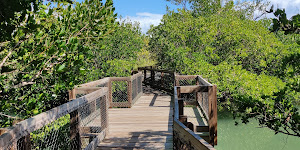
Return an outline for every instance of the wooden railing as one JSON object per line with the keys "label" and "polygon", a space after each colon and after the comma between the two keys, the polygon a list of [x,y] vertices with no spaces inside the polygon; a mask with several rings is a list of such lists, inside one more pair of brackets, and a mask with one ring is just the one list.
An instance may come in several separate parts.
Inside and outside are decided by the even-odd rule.
{"label": "wooden railing", "polygon": [[[71,101],[28,119],[22,121],[7,129],[6,133],[0,135],[0,150],[21,149],[73,149],[77,150],[82,149],[95,149],[98,143],[104,139],[108,132],[109,125],[108,120],[108,107],[132,107],[142,94],[142,74],[141,72],[129,77],[110,77],[80,85],[69,92],[69,98]],[[217,117],[216,86],[209,83],[200,76],[195,76],[177,75],[171,71],[155,69],[149,67],[138,69],[143,70],[144,76],[144,83],[169,92],[174,95],[174,122],[173,120],[174,133],[173,137],[174,149],[213,149],[213,145],[217,145]],[[200,106],[208,122],[208,126],[191,126],[184,112],[183,105],[195,105]],[[198,131],[209,132],[209,137],[206,141],[193,131]],[[197,101],[188,101],[192,97]]]}
{"label": "wooden railing", "polygon": [[97,90],[97,88],[102,87],[107,87],[109,92],[109,98],[108,96],[109,103],[109,107],[125,107],[129,108],[133,106],[137,99],[139,99],[142,94],[142,78],[143,74],[140,72],[135,74],[130,77],[109,77],[94,81],[80,85],[77,86],[77,87],[70,91],[69,95],[73,95],[69,98],[73,99]]}
{"label": "wooden railing", "polygon": [[108,107],[132,107],[142,94],[142,73],[138,73],[128,77],[112,77],[106,78],[80,85],[69,92],[69,98],[71,101],[28,119],[22,121],[7,129],[5,133],[0,136],[0,150],[23,149],[21,150],[34,149],[70,149],[74,150],[89,149],[96,149],[98,143],[104,139],[108,132],[109,123],[108,122]]}
{"label": "wooden railing", "polygon": [[[174,146],[179,149],[185,147],[188,149],[192,147],[196,148],[205,147],[211,150],[212,146],[210,145],[217,145],[217,107],[216,86],[211,84],[204,79],[198,75],[179,75],[172,71],[155,69],[154,67],[142,67],[138,69],[144,73],[144,83],[153,87],[161,89],[169,92],[170,94],[174,94],[174,142]],[[188,119],[184,112],[184,105],[192,105],[200,107],[208,124],[207,126],[203,125],[195,125],[188,121]],[[208,132],[208,138],[205,140],[209,143],[205,143],[202,138],[195,134],[197,132]],[[170,91],[172,88],[172,93]]]}
{"label": "wooden railing", "polygon": [[[2,134],[0,137],[0,149],[3,150],[20,149],[24,150],[31,149],[46,149],[50,147],[53,149],[58,149],[58,145],[64,144],[68,146],[63,148],[70,149],[95,149],[99,141],[103,140],[108,131],[108,119],[107,115],[108,105],[107,101],[108,97],[108,88],[102,87],[91,93],[54,108],[50,110],[20,122],[9,128],[6,133]],[[83,138],[87,138],[90,142],[83,146],[82,141]],[[60,134],[58,128],[63,128],[64,133]],[[56,138],[61,138],[63,137],[65,141],[61,141]]]}

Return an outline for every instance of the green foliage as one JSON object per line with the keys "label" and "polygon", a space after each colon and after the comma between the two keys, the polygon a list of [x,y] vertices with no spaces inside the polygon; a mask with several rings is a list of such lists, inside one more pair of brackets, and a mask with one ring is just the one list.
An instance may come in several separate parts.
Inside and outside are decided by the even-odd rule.
{"label": "green foliage", "polygon": [[[33,11],[28,11],[26,16],[23,20],[19,20],[20,24],[14,31],[14,33],[10,41],[2,42],[0,55],[1,61],[0,88],[1,112],[22,118],[26,118],[44,111],[66,102],[68,99],[67,91],[77,85],[84,82],[99,78],[99,76],[92,76],[94,73],[88,74],[88,72],[100,72],[94,67],[95,61],[95,55],[99,50],[100,45],[94,44],[113,31],[115,25],[114,21],[116,16],[113,11],[112,1],[108,1],[104,4],[98,0],[90,0],[82,3],[77,3],[74,5],[68,3],[60,2],[56,3],[57,7],[53,7],[49,4],[47,5],[39,4],[37,8]],[[1,116],[1,121],[6,123],[7,118]]]}
{"label": "green foliage", "polygon": [[285,14],[285,9],[277,9],[274,13],[274,14],[276,18],[273,19],[273,24],[271,30],[272,32],[276,32],[280,30],[283,31],[284,31],[285,34],[291,34],[293,33],[300,34],[300,14],[294,15],[291,19],[287,19],[286,12]]}
{"label": "green foliage", "polygon": [[104,45],[97,58],[98,61],[101,62],[99,67],[102,67],[103,75],[106,76],[129,76],[132,70],[136,69],[140,66],[146,66],[153,65],[154,63],[151,58],[150,54],[147,50],[148,38],[144,35],[142,35],[141,30],[138,24],[129,22],[124,20],[117,23],[119,24],[113,33],[109,35],[101,42],[98,42],[102,45]]}
{"label": "green foliage", "polygon": [[[268,31],[264,22],[247,19],[245,13],[238,11],[233,7],[232,3],[228,3],[222,8],[208,17],[202,15],[196,16],[189,11],[181,10],[177,13],[170,11],[163,17],[161,24],[156,27],[152,27],[148,32],[151,38],[149,43],[150,49],[153,53],[156,53],[158,64],[167,69],[172,69],[183,74],[198,74],[202,75],[212,83],[218,85],[218,99],[224,107],[229,109],[236,115],[242,116],[244,123],[247,123],[248,119],[253,117],[259,120],[260,125],[268,127],[276,132],[299,136],[299,114],[293,105],[297,101],[299,101],[299,64],[298,59],[300,46],[291,42],[291,44],[284,43],[276,36]],[[288,121],[284,122],[282,121],[290,117]],[[275,121],[279,118],[280,124]],[[267,115],[270,119],[264,119]]]}
{"label": "green foliage", "polygon": [[[24,119],[45,111],[68,101],[68,91],[77,85],[108,76],[126,76],[130,75],[132,69],[136,68],[140,65],[152,65],[150,54],[147,50],[148,38],[141,34],[138,24],[121,22],[121,23],[116,22],[116,16],[113,5],[112,0],[106,0],[105,4],[100,0],[86,0],[82,3],[74,2],[70,3],[60,0],[56,0],[51,3],[44,5],[38,1],[28,4],[37,6],[34,10],[24,8],[26,16],[22,18],[18,17],[24,12],[14,11],[14,17],[10,17],[12,25],[18,24],[13,31],[13,34],[5,34],[0,44],[1,48],[0,55],[0,87],[1,111],[0,119],[2,127],[10,126],[13,119],[17,118]],[[137,64],[136,59],[145,64]]]}

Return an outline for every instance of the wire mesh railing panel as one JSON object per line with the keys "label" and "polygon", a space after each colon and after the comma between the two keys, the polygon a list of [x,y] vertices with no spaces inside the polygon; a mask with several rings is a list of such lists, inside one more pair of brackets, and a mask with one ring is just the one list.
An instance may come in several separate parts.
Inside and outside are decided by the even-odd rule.
{"label": "wire mesh railing panel", "polygon": [[128,81],[111,81],[112,102],[111,106],[114,107],[130,107],[129,101],[128,86]]}
{"label": "wire mesh railing panel", "polygon": [[20,122],[13,126],[5,133],[0,138],[0,149],[6,150],[14,149],[53,150],[75,150],[84,149],[92,141],[98,140],[98,135],[102,135],[107,132],[108,123],[107,112],[108,108],[107,103],[107,88],[97,90],[97,91],[83,97],[76,99],[35,116]]}
{"label": "wire mesh railing panel", "polygon": [[179,86],[185,86],[192,85],[196,85],[196,80],[193,78],[188,78],[184,79],[179,79]]}
{"label": "wire mesh railing panel", "polygon": [[166,89],[172,91],[174,86],[174,74],[166,73],[164,73],[162,77],[162,86]]}
{"label": "wire mesh railing panel", "polygon": [[197,95],[198,102],[207,118],[208,120],[209,118],[208,119],[209,106],[209,101],[208,92],[198,92]]}
{"label": "wire mesh railing panel", "polygon": [[98,136],[105,128],[106,130],[108,120],[107,115],[106,96],[103,96],[88,104],[87,104],[80,109],[79,108],[80,127],[80,131],[81,137],[80,141],[82,145],[82,148],[84,148]]}
{"label": "wire mesh railing panel", "polygon": [[138,93],[141,93],[142,91],[142,76],[139,76],[137,79],[137,87]]}
{"label": "wire mesh railing panel", "polygon": [[194,93],[181,93],[181,97],[184,101],[186,106],[187,105],[195,105],[196,103],[196,94]]}
{"label": "wire mesh railing panel", "polygon": [[40,129],[31,133],[30,132],[31,144],[31,149],[38,150],[42,150],[47,149],[51,150],[58,149],[71,149],[77,146],[74,145],[78,145],[77,141],[70,138],[70,115],[68,114],[47,125]]}

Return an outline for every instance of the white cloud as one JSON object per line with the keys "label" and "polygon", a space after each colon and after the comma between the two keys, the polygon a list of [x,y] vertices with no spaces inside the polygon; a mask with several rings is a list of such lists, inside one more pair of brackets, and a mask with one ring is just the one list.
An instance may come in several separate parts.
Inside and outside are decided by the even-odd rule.
{"label": "white cloud", "polygon": [[136,13],[136,16],[127,16],[123,19],[121,20],[128,20],[132,22],[139,22],[141,29],[142,33],[144,33],[144,34],[150,29],[150,25],[153,24],[155,26],[160,24],[158,23],[160,23],[163,16],[163,14],[155,14],[146,12],[142,12],[140,13]]}

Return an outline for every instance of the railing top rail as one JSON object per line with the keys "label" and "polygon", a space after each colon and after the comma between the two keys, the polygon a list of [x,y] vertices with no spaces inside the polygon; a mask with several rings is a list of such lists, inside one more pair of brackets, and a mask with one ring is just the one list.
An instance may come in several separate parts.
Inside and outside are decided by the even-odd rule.
{"label": "railing top rail", "polygon": [[78,87],[96,87],[97,85],[104,84],[109,82],[109,77],[108,77],[98,80],[86,83],[76,86]]}
{"label": "railing top rail", "polygon": [[155,71],[160,72],[171,73],[175,73],[175,71],[168,70],[158,69],[154,68],[142,67],[137,68],[140,70],[144,70]]}
{"label": "railing top rail", "polygon": [[63,116],[76,110],[82,106],[88,103],[93,101],[99,97],[103,96],[108,92],[108,88],[104,87],[102,87],[102,88],[96,91],[82,97],[76,99],[64,104],[47,111],[37,115],[33,117],[20,122],[9,128],[8,128],[7,132],[0,136],[0,147],[3,147],[8,144],[12,142],[12,140],[19,140],[20,138],[25,136],[34,131],[35,131],[52,122]]}
{"label": "railing top rail", "polygon": [[198,75],[197,80],[204,85],[208,86],[212,86],[214,85],[210,83],[201,76]]}

